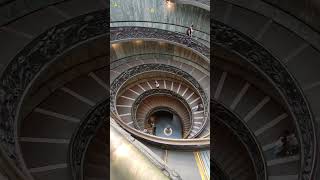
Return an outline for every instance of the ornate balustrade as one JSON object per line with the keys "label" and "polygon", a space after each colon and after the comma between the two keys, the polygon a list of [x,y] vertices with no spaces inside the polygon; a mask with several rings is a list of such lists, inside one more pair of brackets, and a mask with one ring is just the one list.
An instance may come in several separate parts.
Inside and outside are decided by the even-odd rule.
{"label": "ornate balustrade", "polygon": [[317,148],[317,143],[315,131],[314,120],[308,104],[297,82],[289,72],[284,64],[273,56],[264,48],[258,43],[236,30],[218,21],[214,21],[211,25],[211,29],[212,33],[211,42],[218,46],[222,47],[228,51],[236,53],[252,65],[257,71],[265,76],[274,87],[276,87],[279,93],[287,104],[296,123],[301,145],[301,164],[300,179],[306,180],[310,180],[315,163]]}
{"label": "ornate balustrade", "polygon": [[244,145],[247,149],[254,165],[257,178],[257,180],[267,180],[267,176],[266,163],[263,155],[262,150],[258,142],[255,138],[255,136],[249,129],[246,125],[247,124],[243,121],[224,106],[221,104],[212,99],[210,101],[210,117],[212,125],[212,127],[215,127],[217,122],[223,123],[233,131],[235,135],[237,135],[239,139]]}
{"label": "ornate balustrade", "polygon": [[116,104],[116,99],[115,99],[117,96],[119,91],[124,84],[133,77],[137,75],[142,73],[156,71],[170,73],[180,77],[187,81],[197,92],[200,96],[204,106],[205,122],[202,126],[201,125],[200,131],[193,136],[197,136],[202,130],[205,126],[208,119],[208,100],[207,96],[201,86],[196,79],[195,80],[192,76],[185,72],[173,66],[162,64],[145,64],[133,67],[122,73],[113,81],[110,87],[110,109],[112,112],[117,113]]}
{"label": "ornate balustrade", "polygon": [[[193,115],[191,109],[191,108],[185,99],[178,94],[172,91],[164,89],[152,89],[140,94],[134,102],[132,106],[131,112],[132,116],[132,120],[137,128],[138,129],[143,130],[143,127],[139,126],[139,125],[136,118],[137,112],[138,107],[141,102],[146,98],[150,96],[160,95],[164,95],[176,98],[177,99],[183,104],[184,108],[188,111],[190,120],[191,127],[188,127],[189,129],[187,133],[183,135],[185,136],[183,137],[187,137],[190,133],[192,129],[193,119]],[[185,127],[184,124],[183,126]]]}
{"label": "ornate balustrade", "polygon": [[178,139],[164,138],[147,134],[128,126],[119,119],[119,117],[113,113],[111,113],[111,117],[125,130],[129,132],[134,137],[138,139],[148,143],[158,145],[156,146],[171,149],[180,149],[184,150],[201,149],[205,149],[209,148],[210,144],[210,138],[192,139]]}
{"label": "ornate balustrade", "polygon": [[[119,119],[113,114],[111,114],[110,122],[108,122],[109,116],[109,98],[108,98],[95,106],[81,122],[77,130],[74,134],[71,140],[69,152],[69,162],[71,171],[74,179],[77,180],[82,180],[83,176],[84,160],[86,152],[91,141],[97,133],[98,129],[104,125],[106,126],[110,123],[110,126],[115,129],[123,136],[127,139],[143,153],[150,161],[152,163],[163,172],[172,179],[176,179],[177,180],[181,179],[178,174],[167,167],[167,165],[154,155],[154,153],[147,149],[144,145],[137,141],[128,133],[114,123],[114,120],[119,123]],[[211,139],[191,140],[181,140],[162,138],[145,134],[138,131],[134,133],[130,132],[131,134],[135,135],[139,134],[139,138],[140,137],[146,138],[144,140],[150,140],[154,142],[158,142],[160,141],[177,146],[195,147],[199,148],[208,147]]]}
{"label": "ornate balustrade", "polygon": [[131,55],[126,57],[115,60],[112,61],[110,65],[110,70],[114,70],[118,68],[122,65],[128,63],[132,60],[135,61],[140,58],[142,59],[149,58],[152,56],[152,58],[156,58],[160,60],[163,59],[170,60],[168,59],[174,58],[175,60],[179,59],[181,63],[183,63],[187,64],[192,61],[192,65],[198,67],[200,71],[206,71],[203,73],[209,74],[210,69],[209,68],[211,67],[208,67],[207,63],[196,61],[195,62],[190,59],[172,54],[168,54],[162,53],[158,52],[160,53],[144,53]]}
{"label": "ornate balustrade", "polygon": [[83,175],[84,159],[88,146],[90,142],[95,136],[100,127],[108,124],[107,121],[109,114],[109,98],[108,98],[94,107],[85,118],[81,121],[80,125],[73,135],[71,142],[69,146],[69,162],[74,180],[83,180]]}
{"label": "ornate balustrade", "polygon": [[209,61],[210,55],[210,49],[206,46],[198,41],[184,34],[174,32],[166,30],[144,27],[127,27],[123,26],[125,27],[111,27],[110,30],[110,41],[112,42],[128,40],[141,39],[153,40],[152,39],[168,41],[191,49]]}
{"label": "ornate balustrade", "polygon": [[[51,28],[40,35],[17,54],[14,59],[10,61],[0,79],[0,139],[4,152],[20,167],[22,166],[17,159],[16,140],[15,134],[17,122],[19,112],[17,108],[19,107],[25,93],[34,79],[51,63],[73,47],[92,39],[104,37],[109,37],[109,19],[107,10],[101,10],[74,18]],[[193,49],[206,58],[210,58],[209,48],[193,39],[181,34],[168,31],[151,28],[139,28],[126,27],[122,28],[111,28],[111,32],[110,37],[111,41],[139,38],[148,38],[165,40],[180,44]]]}
{"label": "ornate balustrade", "polygon": [[0,79],[0,140],[2,148],[1,149],[15,162],[18,167],[22,167],[17,158],[16,139],[15,135],[17,130],[18,108],[21,104],[24,94],[28,89],[33,80],[51,63],[73,47],[89,40],[105,36],[108,37],[109,31],[109,19],[107,15],[107,11],[99,11],[80,16],[48,29],[47,31],[40,35],[16,55],[14,59],[9,62]]}
{"label": "ornate balustrade", "polygon": [[[132,24],[132,26],[141,27],[141,26],[146,27],[144,26],[151,27],[157,26],[161,27],[165,27],[165,29],[163,30],[170,29],[176,29],[173,32],[183,35],[185,35],[185,33],[188,27],[186,26],[170,23],[159,22],[151,21],[113,21],[111,22],[110,23],[110,27],[115,27],[128,26],[128,24]],[[210,34],[201,30],[193,29],[194,30],[192,36],[192,38],[197,40],[209,47],[210,45],[210,39],[204,39],[203,35],[204,36],[208,38],[210,37]]]}

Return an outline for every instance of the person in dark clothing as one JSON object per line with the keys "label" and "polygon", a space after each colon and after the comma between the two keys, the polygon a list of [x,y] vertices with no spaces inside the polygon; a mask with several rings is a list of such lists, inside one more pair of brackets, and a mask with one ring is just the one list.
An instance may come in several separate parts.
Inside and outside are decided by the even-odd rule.
{"label": "person in dark clothing", "polygon": [[193,31],[193,25],[191,25],[187,30],[186,32],[187,36],[192,37]]}
{"label": "person in dark clothing", "polygon": [[287,151],[289,151],[289,147],[288,140],[286,136],[283,136],[281,139],[282,146],[281,147],[281,151],[277,154],[279,157],[283,157],[287,156],[289,152]]}

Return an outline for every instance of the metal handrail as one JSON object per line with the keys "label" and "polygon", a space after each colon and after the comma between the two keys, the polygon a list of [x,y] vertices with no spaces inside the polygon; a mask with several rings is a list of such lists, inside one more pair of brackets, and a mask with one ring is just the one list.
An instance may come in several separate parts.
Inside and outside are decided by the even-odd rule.
{"label": "metal handrail", "polygon": [[[120,60],[124,60],[128,58],[143,56],[148,55],[156,55],[167,56],[177,58],[188,61],[192,61],[191,62],[193,61],[189,59],[184,57],[175,55],[173,54],[157,53],[138,53],[140,54],[136,54],[132,55],[117,59],[112,61],[112,63],[116,63],[122,61]],[[209,71],[209,69],[205,68],[206,67],[202,66],[204,65],[197,62],[193,62],[193,63],[202,68]],[[109,68],[112,70],[113,70],[119,67],[125,63],[127,62],[125,62],[121,64],[120,63],[117,65]]]}
{"label": "metal handrail", "polygon": [[[210,143],[210,138],[187,139],[173,139],[160,137],[144,133],[140,131],[126,125],[115,113],[111,112],[110,117],[114,119],[123,129],[129,132],[134,136],[149,142],[152,143],[159,144],[167,146],[174,147],[178,149],[192,149],[196,147],[197,148],[205,148],[209,147]],[[184,146],[182,147],[178,147],[176,146]]]}
{"label": "metal handrail", "polygon": [[[110,154],[111,158],[117,158],[118,162],[115,164],[114,168],[118,170],[112,171],[111,169],[111,173],[114,173],[114,176],[126,176],[127,174],[124,175],[124,172],[128,172],[128,168],[129,169],[138,167],[132,167],[132,163],[136,163],[139,164],[140,168],[148,168],[149,176],[151,172],[153,177],[157,177],[159,179],[182,180],[179,174],[174,170],[168,167],[168,165],[159,157],[151,150],[142,143],[136,140],[127,132],[120,127],[114,120],[115,119],[110,118],[110,136],[113,136],[110,140]],[[142,170],[130,175],[132,175],[136,178],[141,179],[146,179],[147,174]],[[116,153],[118,152],[116,151],[122,148],[126,148],[126,155],[132,157],[128,159],[126,158],[121,158],[121,154]],[[124,167],[119,165],[119,160],[122,161],[123,165],[128,167]],[[139,159],[139,155],[141,158],[141,155],[147,158],[145,159]]]}
{"label": "metal handrail", "polygon": [[[171,23],[160,22],[152,21],[111,21],[110,23],[110,27],[113,27],[112,24],[123,23],[147,23],[158,24],[174,26],[178,27],[185,28],[187,29],[188,27],[187,26]],[[205,35],[209,37],[210,37],[210,34],[204,31],[199,30],[197,29],[193,29],[195,33],[197,33]],[[196,39],[198,39],[207,43],[210,44],[210,38],[208,39],[204,39],[195,35],[191,36]],[[177,31],[172,31],[176,33],[182,34],[181,32]]]}
{"label": "metal handrail", "polygon": [[[111,103],[111,111],[113,111],[117,112],[117,110],[115,107],[115,99],[118,95],[119,91],[128,80],[128,78],[133,78],[131,77],[136,76],[137,72],[141,73],[140,70],[146,71],[146,67],[149,66],[154,65],[150,64],[145,64],[143,65],[137,66],[130,69],[123,73],[114,80],[111,85]],[[179,70],[181,74],[182,73],[185,73],[186,76],[191,77],[191,81],[189,78],[190,85],[195,89],[196,89],[201,98],[201,99],[204,104],[204,110],[206,115],[208,111],[207,100],[207,95],[206,95],[201,87],[195,79],[185,72],[179,69],[174,69],[175,70]],[[205,122],[201,127],[199,131],[191,137],[197,137],[205,127],[207,123],[208,119],[207,115],[205,118]],[[162,69],[157,69],[157,71],[163,70],[166,69],[167,73],[173,73],[167,70],[170,70],[170,68],[174,68],[176,67],[169,66],[165,65],[167,66],[162,66]],[[131,69],[135,68],[137,71]],[[121,83],[116,81],[120,81],[121,79]],[[124,73],[128,73],[131,75],[126,74]],[[156,67],[159,68],[159,66]]]}

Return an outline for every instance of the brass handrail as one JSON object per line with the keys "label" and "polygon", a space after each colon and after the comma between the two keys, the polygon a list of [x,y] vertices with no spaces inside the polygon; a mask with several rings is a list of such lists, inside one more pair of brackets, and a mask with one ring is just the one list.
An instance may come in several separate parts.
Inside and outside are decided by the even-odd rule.
{"label": "brass handrail", "polygon": [[165,138],[156,136],[142,132],[125,124],[123,121],[121,121],[119,117],[112,112],[111,113],[111,118],[115,120],[123,129],[129,132],[134,136],[141,139],[154,144],[159,144],[180,149],[189,149],[198,148],[196,149],[203,148],[208,148],[210,145],[210,138],[206,138],[188,139],[177,139]]}

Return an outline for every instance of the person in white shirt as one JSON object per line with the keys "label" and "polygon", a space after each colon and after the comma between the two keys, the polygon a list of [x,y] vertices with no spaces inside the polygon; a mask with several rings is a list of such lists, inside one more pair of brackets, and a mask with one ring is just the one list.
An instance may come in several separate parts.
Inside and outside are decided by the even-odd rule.
{"label": "person in white shirt", "polygon": [[158,87],[159,89],[160,85],[158,82],[159,81],[155,81],[155,85],[157,89]]}

